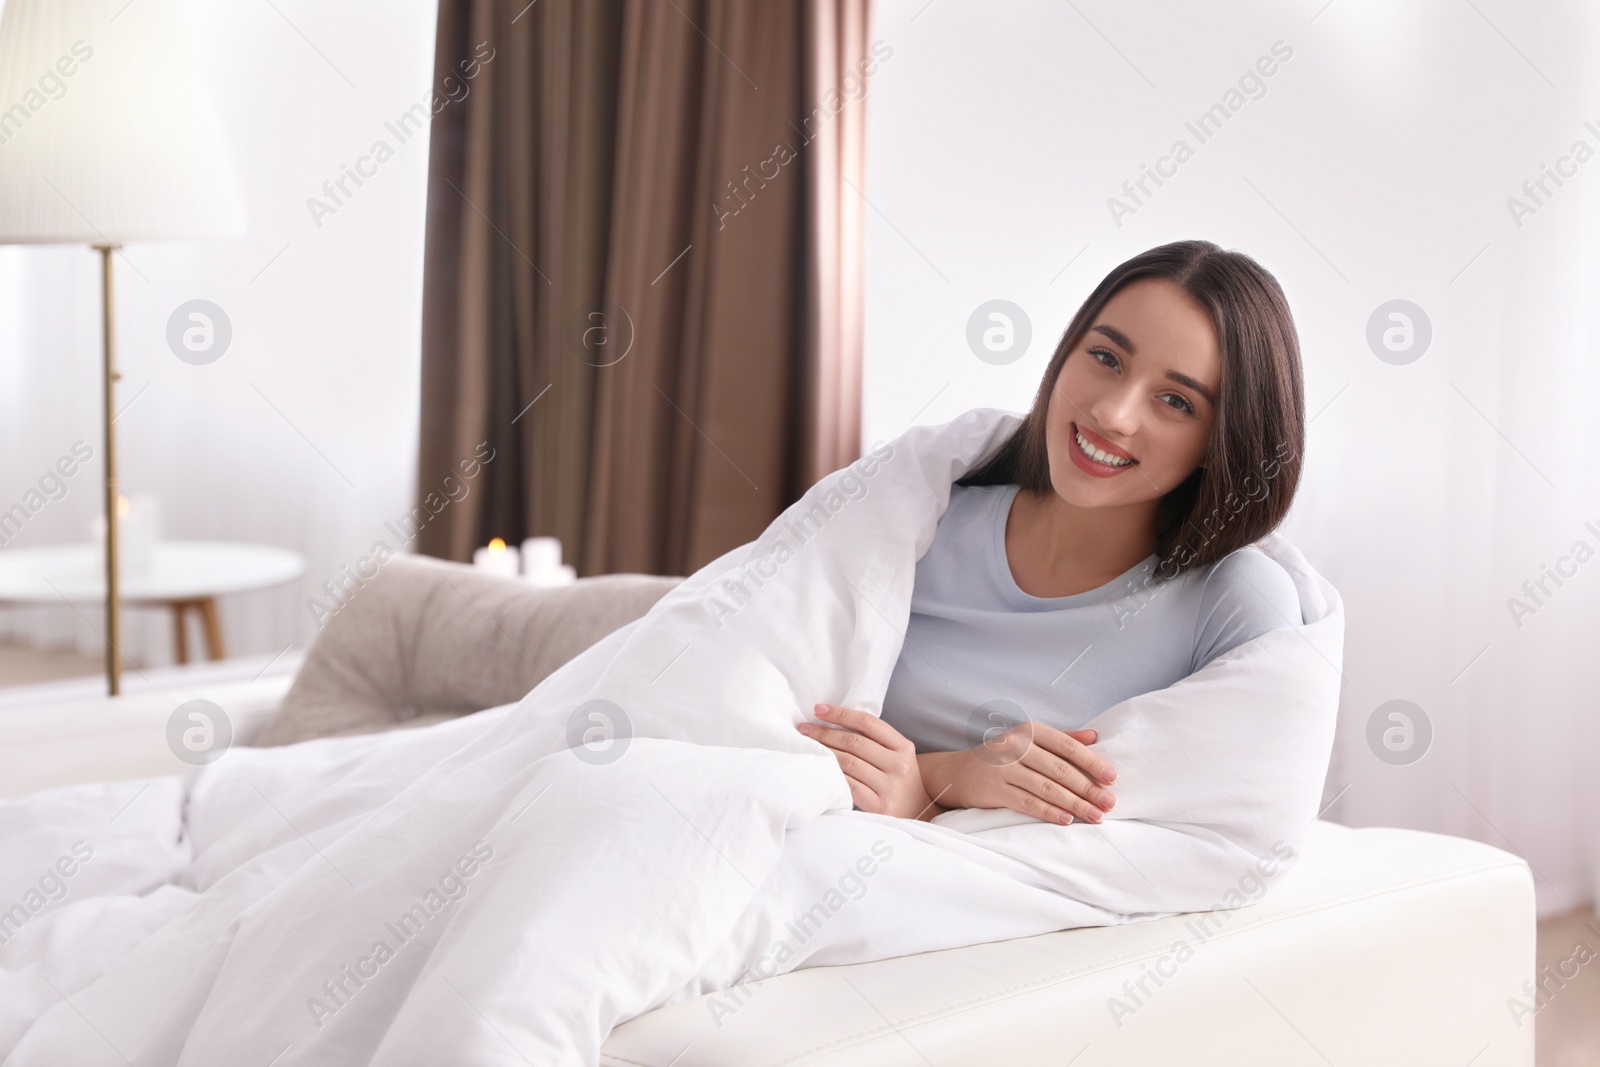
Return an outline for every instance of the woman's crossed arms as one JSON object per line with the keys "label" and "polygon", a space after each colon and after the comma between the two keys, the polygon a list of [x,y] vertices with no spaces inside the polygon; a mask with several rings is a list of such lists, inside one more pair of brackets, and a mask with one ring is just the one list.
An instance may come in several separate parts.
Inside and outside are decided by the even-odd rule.
{"label": "woman's crossed arms", "polygon": [[1077,819],[1097,824],[1116,799],[1106,787],[1116,779],[1116,769],[1089,749],[1098,737],[1094,730],[1063,731],[1032,720],[992,734],[971,749],[917,754],[913,743],[890,725],[869,712],[818,703],[813,710],[824,723],[800,723],[798,730],[831,749],[848,781],[857,810],[927,821],[944,811],[960,808],[1005,808],[1046,821],[1067,824]]}

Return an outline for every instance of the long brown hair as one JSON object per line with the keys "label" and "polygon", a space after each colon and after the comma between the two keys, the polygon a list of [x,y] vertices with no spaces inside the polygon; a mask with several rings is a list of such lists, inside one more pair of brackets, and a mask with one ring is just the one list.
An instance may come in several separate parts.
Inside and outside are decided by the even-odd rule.
{"label": "long brown hair", "polygon": [[1049,399],[1062,366],[1112,296],[1131,282],[1151,277],[1170,280],[1209,313],[1219,339],[1223,364],[1221,389],[1205,462],[1162,498],[1157,510],[1157,582],[1214,562],[1266,536],[1280,524],[1289,509],[1299,481],[1304,447],[1305,419],[1301,361],[1297,334],[1287,301],[1276,279],[1253,259],[1208,241],[1190,240],[1161,245],[1125,261],[1110,272],[1082,304],[1068,326],[1046,370],[1029,413],[992,458],[956,482],[962,485],[1016,484],[1037,493],[1052,492],[1045,428]]}

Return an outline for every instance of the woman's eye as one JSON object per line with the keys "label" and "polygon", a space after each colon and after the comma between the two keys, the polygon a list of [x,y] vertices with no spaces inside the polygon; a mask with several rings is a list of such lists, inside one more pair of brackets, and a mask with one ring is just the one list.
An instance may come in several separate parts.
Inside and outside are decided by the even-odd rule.
{"label": "woman's eye", "polygon": [[[1098,363],[1111,369],[1118,369],[1120,364],[1115,354],[1105,348],[1090,348],[1088,352]],[[1167,405],[1177,410],[1191,415],[1195,413],[1193,405],[1180,394],[1166,394],[1162,397],[1163,401],[1173,401]]]}

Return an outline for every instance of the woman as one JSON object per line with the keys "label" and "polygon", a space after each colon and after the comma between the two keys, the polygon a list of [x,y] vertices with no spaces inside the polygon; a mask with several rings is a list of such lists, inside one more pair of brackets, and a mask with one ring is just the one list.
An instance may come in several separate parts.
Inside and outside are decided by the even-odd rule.
{"label": "woman", "polygon": [[1251,258],[1204,241],[1182,241],[1152,249],[1115,267],[1078,310],[1052,357],[1028,416],[989,461],[956,482],[930,548],[917,565],[909,625],[880,716],[819,703],[815,712],[827,725],[801,723],[799,730],[833,749],[859,810],[925,820],[954,808],[1009,808],[1050,822],[1100,821],[1115,805],[1115,769],[1091,751],[1096,732],[1078,727],[1130,696],[1167,687],[1230,649],[1276,627],[1301,623],[1299,597],[1286,570],[1252,545],[1277,527],[1289,509],[1300,473],[1304,412],[1298,340],[1287,302],[1276,280]]}

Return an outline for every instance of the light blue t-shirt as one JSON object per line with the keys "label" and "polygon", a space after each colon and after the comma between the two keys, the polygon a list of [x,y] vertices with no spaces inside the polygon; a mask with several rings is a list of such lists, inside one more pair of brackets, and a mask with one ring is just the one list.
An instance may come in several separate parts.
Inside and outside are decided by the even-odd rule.
{"label": "light blue t-shirt", "polygon": [[1299,598],[1291,576],[1277,562],[1252,545],[1158,585],[1153,579],[1158,558],[1154,553],[1110,583],[1078,594],[1047,598],[1035,597],[1018,588],[1005,555],[1004,526],[1018,485],[955,486],[927,553],[917,563],[907,635],[887,690],[881,717],[915,744],[919,753],[975,747],[994,724],[1030,719],[1065,730],[1079,728],[1101,712],[1133,696],[1168,687],[1221,654],[1271,629],[1302,623]]}

